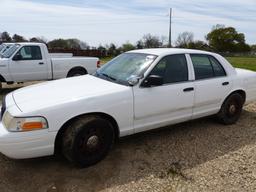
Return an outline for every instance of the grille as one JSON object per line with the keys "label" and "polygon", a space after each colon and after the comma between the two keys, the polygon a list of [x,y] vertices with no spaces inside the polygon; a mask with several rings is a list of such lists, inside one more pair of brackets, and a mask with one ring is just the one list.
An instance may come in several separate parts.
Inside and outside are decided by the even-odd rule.
{"label": "grille", "polygon": [[5,97],[3,97],[2,103],[1,114],[0,118],[1,120],[6,109]]}

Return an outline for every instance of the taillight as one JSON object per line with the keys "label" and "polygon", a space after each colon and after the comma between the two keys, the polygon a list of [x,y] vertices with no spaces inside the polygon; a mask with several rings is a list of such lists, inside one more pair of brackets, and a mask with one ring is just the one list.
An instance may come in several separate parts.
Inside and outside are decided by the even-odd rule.
{"label": "taillight", "polygon": [[97,63],[97,68],[100,68],[100,60],[98,60]]}

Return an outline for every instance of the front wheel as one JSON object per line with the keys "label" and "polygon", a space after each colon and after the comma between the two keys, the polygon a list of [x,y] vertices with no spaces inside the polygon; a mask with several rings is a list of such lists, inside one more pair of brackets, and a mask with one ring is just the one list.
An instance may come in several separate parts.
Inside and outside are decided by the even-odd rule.
{"label": "front wheel", "polygon": [[88,116],[80,118],[76,121],[68,126],[63,136],[62,143],[62,151],[64,156],[70,161],[81,167],[86,167],[95,164],[103,159],[108,153],[113,143],[114,139],[114,134],[113,127],[110,122],[99,116]]}
{"label": "front wheel", "polygon": [[237,122],[241,114],[244,102],[244,100],[240,94],[236,93],[234,93],[227,98],[223,104],[218,114],[217,113],[217,117],[222,124],[228,125],[233,124]]}

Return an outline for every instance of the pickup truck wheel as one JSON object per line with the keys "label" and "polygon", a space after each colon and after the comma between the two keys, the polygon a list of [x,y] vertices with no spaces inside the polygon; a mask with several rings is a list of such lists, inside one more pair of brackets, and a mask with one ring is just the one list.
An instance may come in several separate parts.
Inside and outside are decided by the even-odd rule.
{"label": "pickup truck wheel", "polygon": [[110,122],[104,119],[99,116],[89,116],[84,118],[80,118],[76,121],[68,126],[63,136],[62,143],[62,151],[64,156],[71,162],[80,167],[86,167],[95,164],[104,158],[108,153],[114,141],[114,134],[113,127]]}
{"label": "pickup truck wheel", "polygon": [[218,118],[220,122],[226,125],[228,125],[233,124],[237,122],[241,114],[243,106],[244,101],[241,95],[237,93],[233,93],[235,94],[230,95],[223,104],[221,108],[221,109],[217,115]]}
{"label": "pickup truck wheel", "polygon": [[76,69],[75,70],[71,70],[68,74],[67,77],[72,77],[84,75],[86,74],[86,72],[82,70]]}

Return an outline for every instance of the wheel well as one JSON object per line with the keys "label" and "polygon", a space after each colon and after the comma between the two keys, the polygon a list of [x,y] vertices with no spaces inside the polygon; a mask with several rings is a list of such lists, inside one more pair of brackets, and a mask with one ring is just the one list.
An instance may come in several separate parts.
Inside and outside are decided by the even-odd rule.
{"label": "wheel well", "polygon": [[80,71],[82,71],[86,74],[88,74],[87,70],[83,67],[79,66],[77,67],[73,67],[75,68],[70,69],[67,75],[68,77],[70,73],[77,70]]}
{"label": "wheel well", "polygon": [[231,95],[235,93],[237,93],[242,96],[243,100],[243,103],[245,103],[246,99],[246,94],[244,90],[235,90],[237,91],[233,91],[233,92],[229,94],[227,98]]}
{"label": "wheel well", "polygon": [[6,82],[5,78],[1,75],[0,76],[0,82]]}
{"label": "wheel well", "polygon": [[91,115],[95,115],[100,116],[105,119],[109,121],[112,125],[114,127],[115,141],[117,141],[119,137],[120,134],[118,125],[115,119],[111,116],[107,114],[103,113],[88,113],[90,114],[85,114],[74,117],[63,124],[59,131],[58,131],[57,135],[55,139],[55,154],[59,154],[61,151],[61,143],[63,134],[65,131],[68,125],[75,121],[79,118],[81,117],[85,117]]}

